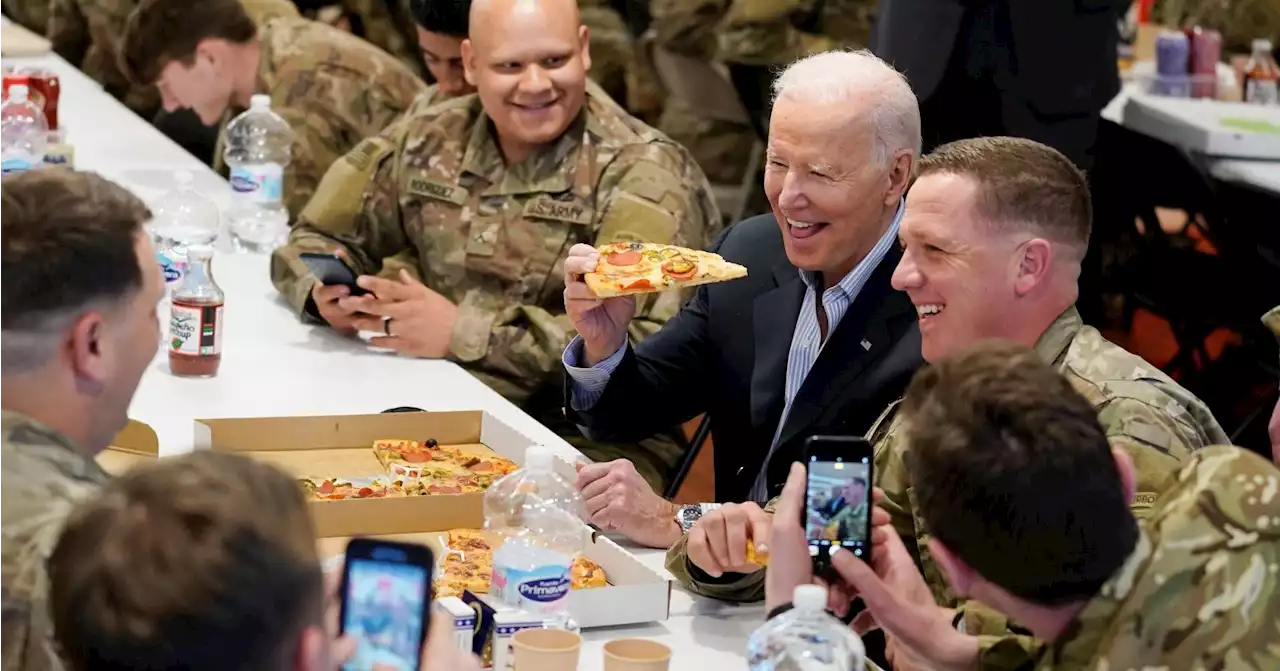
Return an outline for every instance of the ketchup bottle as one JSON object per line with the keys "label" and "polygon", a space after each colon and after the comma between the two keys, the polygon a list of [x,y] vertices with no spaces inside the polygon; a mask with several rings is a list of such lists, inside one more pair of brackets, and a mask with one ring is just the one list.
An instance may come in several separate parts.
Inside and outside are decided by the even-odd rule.
{"label": "ketchup bottle", "polygon": [[171,306],[169,349],[170,370],[174,375],[186,377],[211,377],[217,374],[220,365],[223,322],[224,293],[214,280],[211,269],[213,249],[206,246],[193,246],[188,249],[188,269],[180,284],[173,290]]}
{"label": "ketchup bottle", "polygon": [[1280,70],[1271,55],[1272,45],[1270,41],[1265,39],[1255,39],[1252,44],[1252,55],[1246,67],[1243,90],[1244,90],[1244,102],[1267,105],[1276,105],[1278,100],[1278,84],[1280,84]]}

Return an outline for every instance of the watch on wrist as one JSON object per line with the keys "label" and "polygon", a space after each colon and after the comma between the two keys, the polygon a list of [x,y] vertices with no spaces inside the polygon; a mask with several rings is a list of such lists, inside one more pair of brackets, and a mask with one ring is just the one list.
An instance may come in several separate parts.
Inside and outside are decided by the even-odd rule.
{"label": "watch on wrist", "polygon": [[682,533],[687,534],[697,521],[704,515],[720,507],[720,504],[710,503],[700,503],[698,504],[689,504],[678,507],[675,516],[675,520],[681,529]]}

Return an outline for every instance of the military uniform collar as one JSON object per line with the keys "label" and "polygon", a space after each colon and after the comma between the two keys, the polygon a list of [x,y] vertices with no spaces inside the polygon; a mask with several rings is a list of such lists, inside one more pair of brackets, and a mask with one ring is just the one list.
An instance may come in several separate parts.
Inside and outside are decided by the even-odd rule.
{"label": "military uniform collar", "polygon": [[68,477],[99,482],[106,479],[107,475],[95,460],[83,454],[70,439],[41,422],[17,411],[3,410],[0,414],[0,430],[6,452],[10,449],[21,450],[47,463]]}
{"label": "military uniform collar", "polygon": [[1091,668],[1118,614],[1139,580],[1153,553],[1153,542],[1145,531],[1141,531],[1138,540],[1127,559],[1088,602],[1058,639],[1044,649],[1039,668],[1076,669]]}
{"label": "military uniform collar", "polygon": [[1055,364],[1062,359],[1070,345],[1083,326],[1083,321],[1074,305],[1061,314],[1038,339],[1034,349],[1046,363]]}
{"label": "military uniform collar", "polygon": [[577,118],[555,143],[529,156],[521,164],[505,166],[495,137],[491,120],[481,108],[471,130],[461,166],[463,172],[470,173],[487,181],[490,185],[484,192],[484,196],[501,196],[538,193],[561,193],[569,190],[573,184],[579,156],[588,139],[586,130],[588,111],[585,103]]}

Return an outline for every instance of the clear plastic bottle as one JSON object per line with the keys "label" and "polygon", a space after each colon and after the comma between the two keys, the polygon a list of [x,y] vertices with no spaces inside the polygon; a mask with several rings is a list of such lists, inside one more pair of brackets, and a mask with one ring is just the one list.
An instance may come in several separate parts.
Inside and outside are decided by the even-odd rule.
{"label": "clear plastic bottle", "polygon": [[231,207],[228,213],[229,227],[237,250],[268,253],[288,240],[289,216],[283,201],[284,172],[290,162],[293,131],[285,120],[270,109],[270,96],[259,94],[252,96],[250,108],[228,123],[223,157],[230,170],[230,181],[233,191]]}
{"label": "clear plastic bottle", "polygon": [[9,87],[9,94],[0,107],[0,172],[7,174],[25,171],[40,165],[43,161],[49,133],[48,123],[41,108],[30,99],[29,86],[22,84],[15,84]]}
{"label": "clear plastic bottle", "polygon": [[1252,43],[1252,54],[1245,68],[1244,87],[1244,101],[1248,103],[1267,105],[1276,105],[1280,100],[1278,89],[1280,82],[1280,70],[1272,56],[1272,42],[1266,39],[1255,39]]}
{"label": "clear plastic bottle", "polygon": [[157,259],[165,276],[167,297],[171,295],[174,287],[178,286],[187,269],[187,250],[193,246],[213,246],[219,234],[220,213],[217,205],[209,198],[196,189],[191,172],[181,171],[174,174],[177,186],[155,201],[151,207],[153,217],[147,228],[157,249]]}
{"label": "clear plastic bottle", "polygon": [[818,585],[800,585],[794,591],[792,609],[768,621],[753,632],[748,641],[748,662],[750,671],[862,671],[865,667],[865,648],[860,638],[845,624],[826,612],[827,589]]}
{"label": "clear plastic bottle", "polygon": [[543,618],[546,627],[576,629],[577,625],[569,616],[566,599],[570,589],[572,564],[582,548],[584,536],[584,502],[574,486],[554,471],[554,454],[545,447],[533,446],[526,451],[524,467],[496,481],[484,494],[485,528],[504,536],[504,543],[494,552],[491,593],[506,603]]}

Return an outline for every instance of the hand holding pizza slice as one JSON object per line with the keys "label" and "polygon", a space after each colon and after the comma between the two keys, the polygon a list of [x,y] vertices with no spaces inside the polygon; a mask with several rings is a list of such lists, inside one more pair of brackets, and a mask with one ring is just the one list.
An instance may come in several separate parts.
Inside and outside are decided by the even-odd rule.
{"label": "hand holding pizza slice", "polygon": [[747,275],[747,268],[727,261],[717,254],[664,244],[633,242],[617,242],[598,247],[600,258],[595,271],[585,274],[584,280],[595,295],[602,298],[651,293],[737,279]]}

